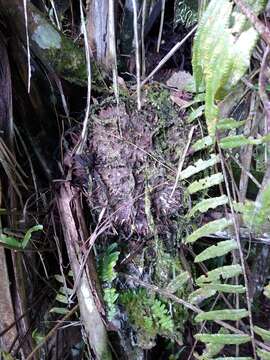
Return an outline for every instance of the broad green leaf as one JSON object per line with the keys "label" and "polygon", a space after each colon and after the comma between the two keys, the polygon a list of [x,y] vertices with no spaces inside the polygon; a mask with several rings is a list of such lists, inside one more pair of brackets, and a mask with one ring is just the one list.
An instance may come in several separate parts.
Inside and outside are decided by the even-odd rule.
{"label": "broad green leaf", "polygon": [[226,345],[237,345],[246,343],[250,341],[250,336],[242,334],[196,334],[195,336],[196,340],[206,343],[222,344]]}
{"label": "broad green leaf", "polygon": [[198,305],[199,304],[206,299],[215,295],[216,294],[216,290],[210,289],[204,287],[196,290],[189,295],[188,299],[190,303]]}
{"label": "broad green leaf", "polygon": [[61,288],[60,286],[59,293],[65,294],[64,295],[68,294],[69,295],[73,294],[74,290],[70,288],[66,288],[62,286]]}
{"label": "broad green leaf", "polygon": [[63,283],[64,283],[64,280],[62,276],[63,275],[55,274],[54,277],[58,282]]}
{"label": "broad green leaf", "polygon": [[193,55],[192,60],[193,72],[196,84],[197,91],[198,91],[203,81],[205,68],[208,64],[221,35],[222,35],[225,29],[228,25],[231,8],[231,4],[226,0],[212,0],[204,13],[200,22],[195,36],[193,48]]}
{"label": "broad green leaf", "polygon": [[213,141],[212,137],[208,135],[208,136],[201,138],[203,139],[198,140],[191,146],[191,150],[194,152],[196,152],[207,148],[213,145]]}
{"label": "broad green leaf", "polygon": [[224,179],[222,173],[217,173],[207,177],[206,177],[200,180],[196,181],[192,183],[188,186],[187,190],[189,194],[193,194],[199,191],[204,190],[213,186],[215,186],[222,183]]}
{"label": "broad green leaf", "polygon": [[205,107],[206,106],[202,105],[197,108],[198,109],[192,110],[187,119],[187,122],[190,123],[192,122],[203,115],[203,114]]}
{"label": "broad green leaf", "polygon": [[242,270],[241,265],[238,264],[234,265],[229,265],[220,267],[210,271],[205,275],[200,276],[195,282],[199,285],[203,283],[207,283],[215,281],[222,279],[221,278],[225,280],[239,275],[242,274]]}
{"label": "broad green leaf", "polygon": [[208,211],[209,209],[213,209],[219,206],[220,206],[224,205],[228,203],[228,197],[225,195],[223,195],[219,197],[208,198],[210,199],[205,199],[196,204],[190,211],[188,214],[189,217],[191,217],[195,215],[198,211],[202,213],[204,213]]}
{"label": "broad green leaf", "polygon": [[195,317],[195,321],[197,322],[208,321],[217,320],[236,321],[248,316],[248,311],[244,309],[227,309],[223,310],[216,310],[207,312],[203,312],[199,314]]}
{"label": "broad green leaf", "polygon": [[245,203],[234,203],[234,207],[236,211],[242,213],[244,223],[247,227],[255,232],[261,233],[263,230],[263,226],[269,221],[270,217],[269,213],[270,203],[270,185],[269,183],[257,198],[255,202],[254,201],[246,200]]}
{"label": "broad green leaf", "polygon": [[39,224],[37,225],[36,225],[30,228],[26,233],[22,242],[22,248],[24,249],[26,247],[30,240],[33,232],[41,231],[43,230],[43,226]]}
{"label": "broad green leaf", "polygon": [[229,118],[225,119],[219,120],[219,123],[217,125],[217,129],[222,130],[229,130],[238,128],[245,124],[245,120],[241,121],[234,120],[233,118]]}
{"label": "broad green leaf", "polygon": [[257,354],[261,360],[270,360],[270,352],[268,352],[264,350],[258,349],[257,352]]}
{"label": "broad green leaf", "polygon": [[[207,343],[205,347],[205,349],[202,355],[197,358],[200,360],[209,360],[213,358],[213,356],[217,355],[218,354],[223,350],[224,346],[223,344],[219,344]],[[218,332],[218,333],[223,334],[228,334],[229,332],[228,330],[224,328],[220,328]]]}
{"label": "broad green leaf", "polygon": [[177,276],[170,282],[166,288],[166,292],[167,291],[171,293],[175,293],[177,290],[182,288],[187,282],[190,278],[190,274],[186,271],[187,272],[183,272]]}
{"label": "broad green leaf", "polygon": [[251,26],[249,29],[241,33],[234,43],[232,50],[232,66],[230,70],[230,75],[227,81],[225,88],[228,93],[244,75],[248,68],[250,64],[250,57],[258,39],[258,34],[256,30]]}
{"label": "broad green leaf", "polygon": [[68,313],[70,311],[66,308],[56,307],[54,307],[49,311],[52,313],[63,314],[63,315]]}
{"label": "broad green leaf", "polygon": [[199,24],[194,41],[192,63],[197,92],[202,83],[205,83],[205,116],[209,135],[214,139],[219,116],[219,109],[217,105],[217,101],[222,100],[232,89],[239,81],[248,69],[250,62],[251,54],[256,44],[258,38],[258,34],[250,24],[246,21],[245,16],[232,9],[233,2],[226,0],[212,0],[206,10]]}
{"label": "broad green leaf", "polygon": [[257,145],[261,144],[263,140],[262,139],[264,138],[259,139],[249,138],[247,138],[243,135],[232,135],[234,136],[229,136],[221,139],[220,142],[220,147],[223,149],[231,149],[242,146],[247,145]]}
{"label": "broad green leaf", "polygon": [[68,304],[68,301],[67,296],[62,294],[58,293],[56,297],[56,300],[62,303],[67,304]]}
{"label": "broad green leaf", "polygon": [[11,354],[0,349],[0,358],[4,360],[16,360]]}
{"label": "broad green leaf", "polygon": [[266,297],[270,299],[270,284],[268,284],[268,285],[264,287],[264,292],[263,292]]}
{"label": "broad green leaf", "polygon": [[225,240],[227,241],[222,241],[217,244],[218,245],[213,245],[209,247],[196,256],[194,262],[202,262],[206,260],[225,255],[233,250],[237,249],[239,247],[238,246],[235,240]]}
{"label": "broad green leaf", "polygon": [[216,233],[223,230],[232,224],[232,220],[229,220],[225,218],[215,220],[208,223],[204,225],[195,231],[186,238],[185,243],[192,243],[198,240],[199,238],[208,236],[208,235]]}
{"label": "broad green leaf", "polygon": [[14,250],[22,250],[22,242],[18,240],[14,237],[5,235],[6,234],[0,234],[0,245],[1,245],[9,249]]}
{"label": "broad green leaf", "polygon": [[211,284],[203,285],[205,284],[201,284],[199,285],[208,290],[214,290],[218,292],[229,293],[236,294],[245,293],[246,289],[244,286],[240,285],[221,284]]}
{"label": "broad green leaf", "polygon": [[261,338],[265,341],[270,341],[270,331],[268,330],[266,330],[257,326],[254,326],[254,331],[257,335],[261,336]]}
{"label": "broad green leaf", "polygon": [[27,231],[22,241],[21,241],[15,237],[11,236],[7,236],[4,234],[0,234],[0,245],[2,244],[3,246],[13,250],[24,250],[28,244],[31,238],[32,233],[38,231],[43,230],[43,226],[41,225],[38,225],[34,226]]}
{"label": "broad green leaf", "polygon": [[254,203],[253,202],[254,206],[251,216],[245,218],[246,222],[249,227],[250,228],[255,230],[256,231],[260,232],[260,231],[265,223],[269,220],[270,216],[269,210],[270,206],[270,183],[269,183],[258,197]]}
{"label": "broad green leaf", "polygon": [[211,167],[220,162],[220,159],[218,155],[212,154],[210,155],[210,159],[206,160],[199,159],[194,165],[191,165],[189,166],[185,169],[181,171],[180,176],[180,180],[183,180],[188,178],[196,174],[197,173],[202,171],[208,168],[209,167]]}

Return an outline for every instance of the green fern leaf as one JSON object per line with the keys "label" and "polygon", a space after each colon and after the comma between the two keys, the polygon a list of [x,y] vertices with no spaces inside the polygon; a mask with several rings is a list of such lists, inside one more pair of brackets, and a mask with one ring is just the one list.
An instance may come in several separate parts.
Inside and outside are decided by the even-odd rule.
{"label": "green fern leaf", "polygon": [[117,275],[114,269],[118,260],[120,253],[119,251],[114,251],[118,245],[114,243],[109,246],[106,251],[101,260],[100,267],[101,278],[103,282],[110,282],[110,283],[115,279]]}
{"label": "green fern leaf", "polygon": [[225,293],[238,294],[245,293],[246,290],[244,286],[240,285],[221,284],[211,284],[203,285],[205,284],[200,284],[204,289],[217,291],[218,292]]}
{"label": "green fern leaf", "polygon": [[119,296],[119,294],[117,293],[115,288],[105,288],[104,291],[104,300],[106,304],[107,309],[107,317],[110,322],[114,317],[116,314],[116,308],[115,304]]}
{"label": "green fern leaf", "polygon": [[234,136],[229,136],[221,139],[220,142],[220,147],[223,149],[231,149],[242,146],[249,145],[259,145],[263,142],[263,138],[259,139],[249,138],[247,138],[243,135],[232,135]]}
{"label": "green fern leaf", "polygon": [[203,139],[198,140],[191,146],[191,150],[194,152],[195,152],[206,149],[207,148],[213,145],[213,141],[212,137],[208,135],[208,136],[201,138]]}
{"label": "green fern leaf", "polygon": [[198,340],[205,343],[224,344],[225,345],[238,345],[246,343],[250,341],[250,337],[249,335],[241,334],[196,334],[195,336],[196,340]]}
{"label": "green fern leaf", "polygon": [[214,186],[218,185],[222,183],[224,179],[222,173],[217,173],[207,177],[206,177],[200,180],[196,181],[192,183],[188,186],[187,190],[189,194],[193,194],[199,191],[204,190],[213,186]]}
{"label": "green fern leaf", "polygon": [[223,256],[232,251],[238,248],[238,246],[235,240],[227,240],[225,241],[220,242],[216,245],[213,245],[203,251],[198,255],[196,257],[194,261],[195,263],[198,262],[202,262],[216,257]]}
{"label": "green fern leaf", "polygon": [[245,120],[241,121],[234,120],[233,118],[229,118],[227,119],[221,119],[217,125],[217,129],[222,130],[229,130],[238,128],[244,125],[245,124]]}
{"label": "green fern leaf", "polygon": [[221,278],[225,280],[239,275],[242,274],[242,270],[241,265],[238,264],[234,265],[229,265],[220,267],[210,271],[205,275],[200,276],[196,281],[196,282],[199,286],[200,284],[212,282],[219,281]]}
{"label": "green fern leaf", "polygon": [[201,288],[200,288],[194,291],[190,294],[189,293],[188,301],[192,304],[198,305],[199,304],[210,297],[214,296],[216,294],[216,290],[212,289],[209,289],[205,287]]}
{"label": "green fern leaf", "polygon": [[266,297],[270,299],[270,284],[268,284],[268,285],[264,287],[264,292],[263,292]]}
{"label": "green fern leaf", "polygon": [[187,119],[187,123],[191,123],[195,120],[199,118],[203,115],[205,107],[205,105],[202,105],[197,108],[198,109],[192,110]]}
{"label": "green fern leaf", "polygon": [[189,166],[180,173],[180,180],[183,180],[188,178],[210,167],[212,167],[221,161],[218,155],[212,154],[210,156],[210,159],[206,160],[199,159],[194,165],[191,165]]}
{"label": "green fern leaf", "polygon": [[48,312],[52,313],[61,314],[59,315],[64,315],[68,313],[69,313],[70,310],[65,307],[65,308],[58,307],[54,307]]}
{"label": "green fern leaf", "polygon": [[208,211],[209,209],[213,209],[219,206],[220,206],[224,205],[228,203],[228,197],[225,195],[223,195],[219,197],[214,197],[209,199],[205,199],[196,204],[190,211],[188,214],[189,217],[193,217],[197,212],[204,213]]}
{"label": "green fern leaf", "polygon": [[258,335],[265,341],[270,341],[270,331],[264,329],[257,326],[254,326],[254,332]]}
{"label": "green fern leaf", "polygon": [[270,352],[268,352],[264,350],[258,349],[257,352],[257,354],[261,360],[270,360]]}
{"label": "green fern leaf", "polygon": [[193,243],[199,239],[200,238],[205,237],[211,234],[213,234],[223,230],[229,226],[232,225],[232,220],[229,220],[225,218],[215,220],[208,223],[204,225],[195,231],[186,238],[185,243]]}
{"label": "green fern leaf", "polygon": [[[223,350],[224,346],[223,344],[219,344],[207,343],[205,347],[205,349],[202,355],[197,358],[200,360],[209,360],[213,359],[214,356],[218,354]],[[223,334],[228,334],[229,332],[228,330],[224,328],[219,328],[221,329],[217,332]]]}
{"label": "green fern leaf", "polygon": [[190,274],[186,271],[187,272],[183,272],[177,276],[170,282],[166,288],[166,292],[167,291],[171,293],[174,293],[178,290],[183,288],[183,286],[187,283],[190,278]]}
{"label": "green fern leaf", "polygon": [[68,299],[66,295],[58,293],[56,297],[56,300],[59,302],[66,304],[68,304]]}
{"label": "green fern leaf", "polygon": [[203,312],[199,314],[194,318],[196,322],[221,320],[232,321],[236,321],[248,316],[248,311],[244,309],[226,309],[224,310],[216,310],[207,312]]}

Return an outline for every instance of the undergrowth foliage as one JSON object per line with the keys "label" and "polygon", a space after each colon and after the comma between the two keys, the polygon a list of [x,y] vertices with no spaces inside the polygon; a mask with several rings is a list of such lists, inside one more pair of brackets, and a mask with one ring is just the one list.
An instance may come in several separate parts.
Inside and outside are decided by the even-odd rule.
{"label": "undergrowth foliage", "polygon": [[[208,135],[191,146],[194,152],[207,148],[213,151],[208,159],[199,161],[183,170],[180,175],[180,180],[189,180],[195,175],[207,172],[208,176],[190,183],[187,189],[189,195],[199,195],[203,192],[204,198],[194,205],[187,216],[190,220],[196,215],[223,206],[230,210],[230,215],[209,222],[196,229],[186,237],[185,243],[194,245],[199,239],[224,231],[231,234],[231,240],[220,241],[206,248],[195,257],[195,263],[201,263],[212,259],[212,264],[219,264],[218,259],[238,251],[240,256],[230,256],[234,261],[231,265],[216,267],[196,279],[197,288],[189,297],[189,303],[204,306],[204,301],[218,294],[233,294],[238,297],[245,293],[239,304],[246,303],[247,309],[237,307],[230,310],[225,302],[224,309],[216,309],[214,301],[210,311],[205,311],[196,316],[195,321],[201,323],[208,321],[239,321],[245,318],[249,318],[249,330],[244,333],[231,333],[222,327],[218,332],[206,333],[201,332],[194,337],[207,345],[202,356],[197,355],[197,359],[210,359],[221,351],[225,345],[237,345],[252,342],[254,359],[257,355],[263,359],[270,359],[270,353],[255,346],[254,332],[264,340],[269,340],[270,332],[253,325],[246,273],[245,269],[243,253],[236,224],[236,214],[242,214],[243,221],[250,231],[256,232],[268,219],[270,186],[266,186],[257,202],[247,201],[242,204],[234,203],[231,198],[224,162],[226,151],[248,144],[258,145],[270,140],[268,135],[257,139],[247,138],[243,134],[230,136],[225,135],[225,130],[239,128],[244,122],[233,119],[224,119],[220,118],[219,102],[233,89],[249,68],[251,55],[258,39],[258,34],[242,13],[235,7],[233,2],[228,0],[212,0],[209,5],[201,20],[194,40],[192,64],[197,93],[204,93],[204,106]],[[224,183],[226,192],[218,197],[206,198],[208,190],[218,185],[222,188]],[[267,2],[262,0],[248,0],[249,4],[258,15],[263,9]],[[235,359],[250,359],[249,357],[241,358],[236,356]],[[244,284],[238,283],[243,278]],[[239,264],[234,260],[239,259]]]}
{"label": "undergrowth foliage", "polygon": [[116,303],[119,296],[113,284],[113,283],[117,276],[117,274],[114,268],[119,258],[120,252],[116,250],[118,244],[114,243],[107,248],[105,252],[101,258],[99,266],[99,272],[103,287],[104,299],[106,306],[108,320],[111,321],[114,317],[116,313]]}

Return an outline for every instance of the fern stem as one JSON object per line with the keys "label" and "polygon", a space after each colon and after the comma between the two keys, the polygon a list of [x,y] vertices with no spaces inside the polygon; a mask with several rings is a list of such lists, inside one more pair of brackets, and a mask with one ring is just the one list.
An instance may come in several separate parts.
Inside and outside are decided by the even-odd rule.
{"label": "fern stem", "polygon": [[235,214],[232,201],[229,184],[225,167],[225,163],[223,155],[219,145],[218,143],[218,148],[220,157],[222,170],[224,178],[227,194],[229,201],[230,208],[232,216],[235,234],[236,239],[238,246],[240,258],[241,266],[243,270],[243,274],[246,291],[246,297],[247,305],[249,316],[250,329],[252,348],[253,346],[253,352],[254,360],[258,359],[257,358],[255,340],[254,327],[252,313],[248,282],[248,279],[245,264],[244,255],[242,250],[240,238],[238,228],[239,230],[239,227]]}

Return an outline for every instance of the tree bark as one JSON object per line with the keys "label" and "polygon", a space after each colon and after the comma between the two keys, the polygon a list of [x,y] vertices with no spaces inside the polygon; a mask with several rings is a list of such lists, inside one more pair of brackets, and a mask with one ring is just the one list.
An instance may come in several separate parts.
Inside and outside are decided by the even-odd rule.
{"label": "tree bark", "polygon": [[[30,48],[32,53],[41,60],[46,67],[68,81],[83,86],[87,86],[87,74],[85,56],[84,51],[76,46],[71,39],[68,38],[58,31],[34,5],[27,1],[28,31]],[[21,40],[26,46],[27,42],[24,11],[23,1],[19,0],[0,0],[0,11],[5,16],[10,28],[15,36],[19,36]],[[97,68],[96,64],[92,64],[92,77],[94,81],[101,80],[101,72]]]}
{"label": "tree bark", "polygon": [[82,211],[79,199],[79,192],[66,181],[61,187],[57,201],[65,241],[75,283],[78,276],[81,276],[76,290],[80,309],[81,318],[90,346],[97,360],[112,360],[106,329],[96,304],[98,300],[94,293],[94,289],[91,282],[92,278],[87,265],[81,275],[80,267],[82,266],[82,255],[79,243],[82,247],[85,241],[88,237],[86,233],[86,228]]}

